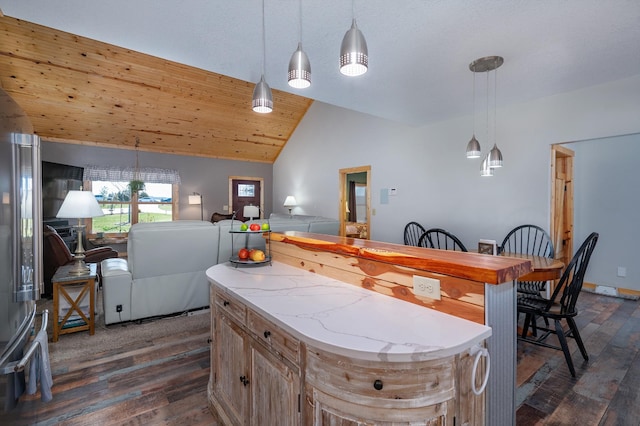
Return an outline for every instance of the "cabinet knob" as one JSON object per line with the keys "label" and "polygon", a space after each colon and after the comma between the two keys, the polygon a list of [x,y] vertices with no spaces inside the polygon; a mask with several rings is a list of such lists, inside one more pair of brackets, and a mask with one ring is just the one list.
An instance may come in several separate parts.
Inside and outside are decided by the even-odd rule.
{"label": "cabinet knob", "polygon": [[223,306],[227,306],[231,303],[225,300],[224,302],[223,300]]}
{"label": "cabinet knob", "polygon": [[383,383],[380,379],[376,379],[373,384],[373,387],[377,390],[382,390],[383,388]]}
{"label": "cabinet knob", "polygon": [[240,376],[240,380],[243,385],[246,386],[249,384],[249,380],[243,375],[244,376]]}
{"label": "cabinet knob", "polygon": [[264,331],[264,334],[263,332],[265,339],[268,339],[270,337],[271,333],[271,332],[267,330],[268,331]]}

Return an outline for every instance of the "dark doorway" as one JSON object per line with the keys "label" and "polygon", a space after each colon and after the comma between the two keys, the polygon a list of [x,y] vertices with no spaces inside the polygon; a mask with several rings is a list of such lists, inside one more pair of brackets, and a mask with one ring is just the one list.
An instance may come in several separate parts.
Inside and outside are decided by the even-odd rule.
{"label": "dark doorway", "polygon": [[231,179],[231,210],[236,212],[236,219],[243,221],[250,219],[244,217],[243,213],[244,207],[250,205],[258,207],[260,210],[259,218],[263,216],[261,201],[261,180],[243,179]]}

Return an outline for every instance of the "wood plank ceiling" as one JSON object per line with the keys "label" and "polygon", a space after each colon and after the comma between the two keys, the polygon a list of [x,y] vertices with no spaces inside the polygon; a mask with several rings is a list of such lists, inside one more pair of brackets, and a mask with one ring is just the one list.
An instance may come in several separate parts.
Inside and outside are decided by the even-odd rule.
{"label": "wood plank ceiling", "polygon": [[139,138],[139,150],[186,155],[270,163],[274,162],[311,104],[312,99],[273,90],[274,110],[271,114],[257,114],[250,109],[254,83],[232,78],[9,17],[4,15],[0,20],[0,84],[23,108],[32,121],[35,131],[43,140],[114,148],[133,149]]}

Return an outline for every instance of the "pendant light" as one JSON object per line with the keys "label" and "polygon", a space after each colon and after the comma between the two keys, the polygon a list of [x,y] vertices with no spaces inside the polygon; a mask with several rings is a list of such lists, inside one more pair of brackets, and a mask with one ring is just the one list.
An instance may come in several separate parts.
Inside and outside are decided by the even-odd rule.
{"label": "pendant light", "polygon": [[474,134],[467,146],[467,158],[477,158],[481,155],[480,146],[475,136],[475,73],[482,72],[487,72],[486,99],[487,103],[486,119],[487,135],[487,140],[489,140],[489,72],[494,70],[494,146],[490,151],[483,159],[481,167],[481,176],[493,176],[493,168],[497,168],[502,167],[503,163],[502,155],[497,146],[496,137],[496,124],[497,70],[503,63],[504,59],[499,56],[488,56],[476,60],[470,63],[469,68],[474,74]]}
{"label": "pendant light", "polygon": [[480,176],[484,177],[489,177],[494,175],[493,170],[494,169],[489,166],[489,154],[486,154],[481,164]]}
{"label": "pendant light", "polygon": [[488,163],[490,168],[499,168],[503,166],[503,159],[501,151],[497,148],[497,133],[496,118],[496,114],[497,106],[496,108],[497,100],[497,68],[501,65],[497,65],[494,71],[494,145],[489,154],[489,159]]}
{"label": "pendant light", "polygon": [[476,122],[475,117],[476,106],[475,99],[475,95],[476,83],[475,85],[476,78],[476,74],[477,73],[473,72],[473,132],[471,140],[468,142],[466,150],[466,158],[479,158],[481,154],[481,148],[479,142],[476,138],[475,133]]}
{"label": "pendant light", "polygon": [[264,0],[262,0],[262,36],[263,48],[262,71],[261,79],[256,85],[253,94],[253,98],[252,105],[253,111],[260,113],[270,113],[273,109],[273,101],[271,89],[264,79],[265,70],[266,54],[265,29],[265,15]]}
{"label": "pendant light", "polygon": [[311,69],[309,60],[302,48],[302,0],[300,0],[299,3],[299,41],[297,49],[293,54],[289,62],[288,75],[288,83],[291,87],[298,88],[308,88],[311,84]]}
{"label": "pendant light", "polygon": [[352,0],[352,24],[350,29],[346,32],[341,44],[340,59],[340,72],[345,75],[350,76],[358,76],[367,72],[368,66],[368,51],[366,41],[361,31],[357,28],[355,16],[355,7],[354,0]]}

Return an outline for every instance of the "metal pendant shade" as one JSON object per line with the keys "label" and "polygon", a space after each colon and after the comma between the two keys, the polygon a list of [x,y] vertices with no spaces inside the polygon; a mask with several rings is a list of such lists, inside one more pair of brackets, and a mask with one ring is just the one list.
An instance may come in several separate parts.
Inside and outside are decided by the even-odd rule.
{"label": "metal pendant shade", "polygon": [[480,176],[484,177],[489,177],[494,175],[493,170],[494,169],[489,166],[489,154],[486,154],[481,164]]}
{"label": "metal pendant shade", "polygon": [[498,148],[496,144],[495,143],[489,154],[488,163],[489,167],[492,168],[499,168],[503,166],[503,159],[501,151]]}
{"label": "metal pendant shade", "polygon": [[306,54],[302,49],[302,45],[299,41],[297,50],[293,54],[289,63],[288,76],[288,83],[291,87],[298,88],[308,88],[311,84],[311,68],[309,60]]}
{"label": "metal pendant shade", "polygon": [[346,33],[342,41],[340,55],[340,72],[345,75],[350,76],[358,76],[367,72],[368,66],[368,51],[366,41],[362,33],[357,27],[355,18],[353,18],[351,27]]}
{"label": "metal pendant shade", "polygon": [[265,27],[265,21],[264,0],[262,2],[262,35],[263,51],[262,72],[260,81],[256,85],[253,92],[252,108],[254,112],[261,113],[270,113],[273,109],[273,99],[271,89],[264,79],[266,56]]}
{"label": "metal pendant shade", "polygon": [[297,47],[290,60],[288,71],[288,84],[294,88],[308,88],[311,84],[311,69],[310,62],[308,57],[302,48],[302,0],[299,1],[299,21],[300,40]]}
{"label": "metal pendant shade", "polygon": [[476,138],[474,133],[470,141],[468,142],[466,150],[466,157],[469,158],[479,158],[481,154],[481,148],[478,140]]}
{"label": "metal pendant shade", "polygon": [[252,105],[253,111],[260,113],[270,113],[273,109],[273,101],[271,89],[264,79],[264,74],[254,88]]}

